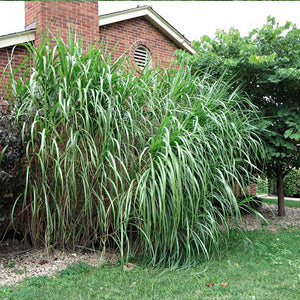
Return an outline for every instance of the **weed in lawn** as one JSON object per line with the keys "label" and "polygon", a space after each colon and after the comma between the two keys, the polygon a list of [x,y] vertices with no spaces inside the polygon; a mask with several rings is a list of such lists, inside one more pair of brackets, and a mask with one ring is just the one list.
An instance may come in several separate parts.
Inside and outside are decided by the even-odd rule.
{"label": "weed in lawn", "polygon": [[12,261],[9,262],[3,266],[6,268],[13,268],[16,264],[16,262]]}

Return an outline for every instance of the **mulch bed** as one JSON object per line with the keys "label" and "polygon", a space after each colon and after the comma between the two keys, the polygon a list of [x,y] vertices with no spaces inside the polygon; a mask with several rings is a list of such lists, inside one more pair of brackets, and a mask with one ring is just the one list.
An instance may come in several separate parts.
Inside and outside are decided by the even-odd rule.
{"label": "mulch bed", "polygon": [[300,226],[300,208],[290,207],[285,207],[286,213],[286,217],[277,217],[277,205],[273,204],[263,204],[261,208],[257,211],[265,218],[263,219],[258,216],[252,215],[247,215],[243,216],[243,221],[242,228],[246,230],[253,230],[266,229],[272,232],[276,232],[282,228],[286,228],[290,226]]}
{"label": "mulch bed", "polygon": [[[64,269],[69,265],[75,263],[83,262],[94,266],[98,266],[105,261],[115,264],[118,260],[117,254],[106,254],[102,258],[100,252],[96,251],[75,252],[71,252],[52,250],[48,252],[43,249],[25,249],[23,244],[16,240],[8,240],[0,242],[0,285],[9,285],[14,284],[28,277],[37,276],[54,276],[57,271]],[[293,226],[300,226],[300,208],[286,207],[286,217],[277,217],[277,206],[273,204],[263,204],[259,211],[264,219],[254,215],[243,215],[242,228],[246,230],[254,230],[265,229],[276,232],[282,228]]]}

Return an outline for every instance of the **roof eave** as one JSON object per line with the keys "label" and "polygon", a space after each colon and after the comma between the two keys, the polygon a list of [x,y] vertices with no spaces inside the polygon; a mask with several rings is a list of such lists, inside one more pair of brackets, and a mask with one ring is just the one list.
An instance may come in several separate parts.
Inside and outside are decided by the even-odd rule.
{"label": "roof eave", "polygon": [[192,54],[196,53],[196,50],[191,46],[189,41],[172,26],[168,22],[152,9],[146,6],[147,7],[139,7],[127,10],[105,15],[99,16],[99,26],[102,26],[130,19],[140,17],[144,17],[152,24],[165,34],[169,38],[179,46]]}
{"label": "roof eave", "polygon": [[35,35],[36,31],[35,30],[31,30],[29,31],[25,31],[11,34],[7,35],[0,36],[0,49],[3,48],[12,46],[24,43],[27,43],[35,40]]}

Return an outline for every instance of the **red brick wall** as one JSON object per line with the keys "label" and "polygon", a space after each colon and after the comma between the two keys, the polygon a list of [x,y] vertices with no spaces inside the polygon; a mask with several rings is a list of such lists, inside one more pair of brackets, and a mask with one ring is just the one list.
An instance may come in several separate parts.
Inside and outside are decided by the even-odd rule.
{"label": "red brick wall", "polygon": [[234,194],[238,197],[242,198],[246,195],[247,196],[256,196],[257,189],[257,185],[255,184],[250,184],[249,186],[243,187],[243,188],[236,184],[234,187]]}
{"label": "red brick wall", "polygon": [[[3,101],[2,101],[5,95],[5,91],[7,88],[7,84],[9,80],[9,72],[8,63],[10,60],[12,56],[13,58],[11,61],[13,69],[17,68],[24,59],[24,55],[25,57],[27,55],[27,51],[25,47],[21,46],[17,46],[14,48],[15,47],[11,47],[1,48],[0,51],[0,106],[4,104]],[[13,57],[12,55],[13,52]]]}
{"label": "red brick wall", "polygon": [[[149,21],[142,17],[128,20],[108,25],[102,26],[99,32],[98,11],[98,1],[25,1],[25,21],[26,27],[35,21],[41,30],[49,29],[50,35],[61,35],[66,41],[69,27],[83,37],[85,45],[99,41],[111,51],[115,46],[114,58],[117,58],[123,54],[129,55],[131,62],[134,62],[133,56],[134,50],[137,45],[144,45],[150,50],[151,54],[153,67],[157,65],[168,66],[174,58],[173,53],[179,47],[150,23]],[[2,71],[5,67],[11,54],[12,46],[4,49],[0,49],[0,82],[7,83],[8,75],[2,75]],[[26,52],[25,48],[18,46],[15,51],[15,55],[13,67],[17,67],[18,63],[22,60],[18,55]],[[40,42],[40,36],[37,30],[36,45]],[[3,94],[0,86],[0,98]]]}
{"label": "red brick wall", "polygon": [[145,46],[150,50],[152,59],[152,66],[160,65],[163,66],[168,66],[174,58],[173,55],[174,51],[179,48],[179,47],[166,36],[156,28],[147,20],[142,17],[136,18],[102,26],[100,28],[100,43],[110,51],[117,47],[112,57],[115,59],[119,57],[123,54],[129,55],[131,62],[134,62],[133,55],[135,47],[140,44]]}
{"label": "red brick wall", "polygon": [[[61,36],[67,42],[68,28],[69,28],[78,35],[83,38],[85,47],[90,44],[94,44],[98,40],[99,32],[98,9],[98,1],[25,1],[25,25],[27,26],[35,21],[37,25],[43,32],[47,30],[50,36]],[[40,43],[40,36],[38,31],[37,34],[36,43]]]}
{"label": "red brick wall", "polygon": [[[78,36],[83,38],[83,46],[86,47],[90,44],[99,41],[99,30],[98,7],[98,1],[25,1],[25,26],[29,25],[34,21],[38,27],[43,32],[47,29],[50,36],[60,35],[67,42],[68,28],[74,31]],[[4,91],[3,90],[7,84],[9,76],[3,73],[8,63],[13,47],[8,47],[0,49],[0,105],[3,104]],[[13,68],[16,68],[23,59],[18,55],[26,53],[26,48],[18,46],[15,49],[14,53]],[[40,42],[40,35],[39,30],[37,30],[35,43],[37,46]]]}

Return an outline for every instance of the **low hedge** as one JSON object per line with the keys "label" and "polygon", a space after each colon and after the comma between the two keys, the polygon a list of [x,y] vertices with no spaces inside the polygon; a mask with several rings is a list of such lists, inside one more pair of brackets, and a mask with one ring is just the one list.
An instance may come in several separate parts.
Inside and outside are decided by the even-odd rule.
{"label": "low hedge", "polygon": [[285,196],[291,197],[295,197],[300,196],[300,170],[298,169],[293,169],[285,176],[284,181],[284,188]]}

